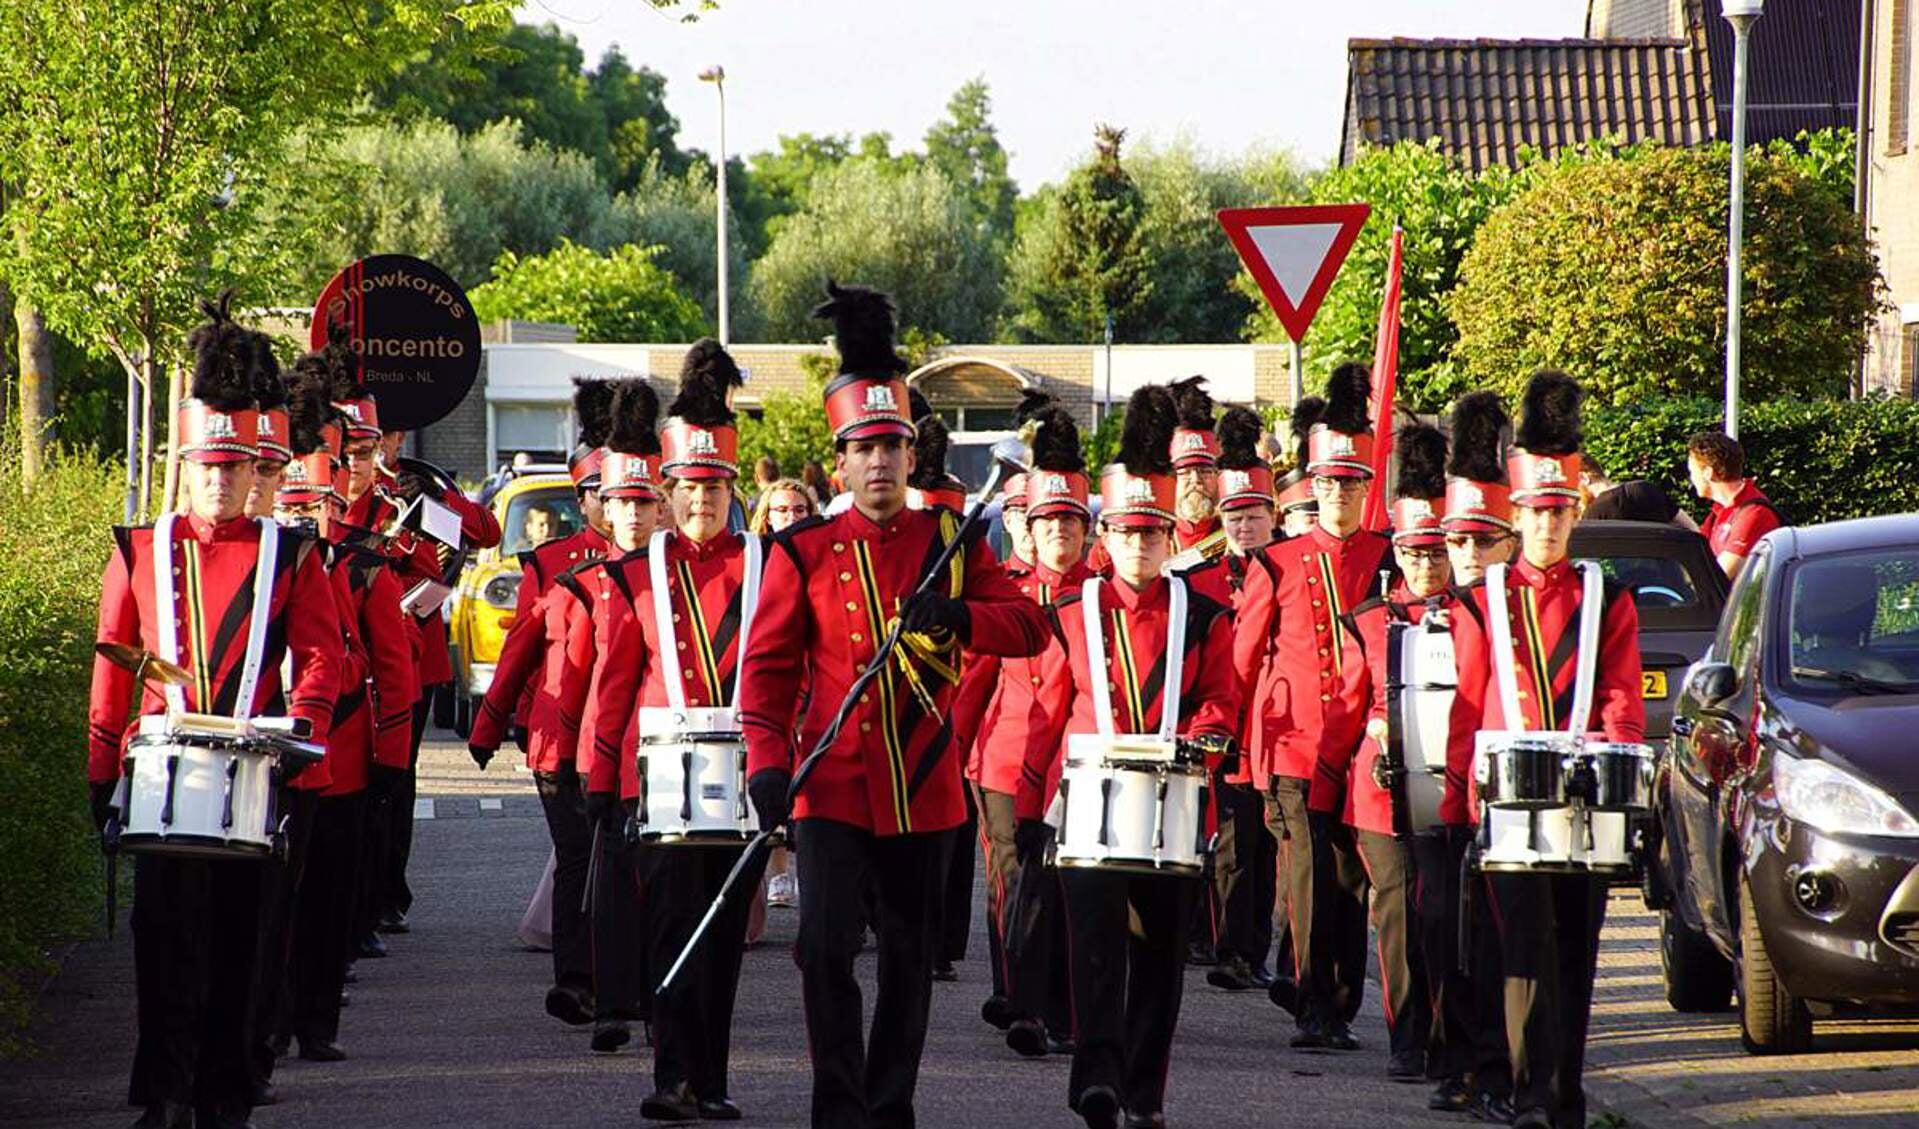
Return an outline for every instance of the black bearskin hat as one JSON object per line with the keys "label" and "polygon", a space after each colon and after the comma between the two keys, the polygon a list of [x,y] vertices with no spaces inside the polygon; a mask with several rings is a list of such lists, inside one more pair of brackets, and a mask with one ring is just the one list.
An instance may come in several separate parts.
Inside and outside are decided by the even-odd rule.
{"label": "black bearskin hat", "polygon": [[1195,375],[1176,382],[1170,386],[1177,409],[1178,427],[1189,430],[1211,432],[1215,429],[1214,412],[1214,402],[1205,388],[1206,376]]}
{"label": "black bearskin hat", "polygon": [[[616,381],[598,378],[575,378],[573,404],[577,422],[579,446],[588,451],[607,444],[612,422]],[[657,396],[653,413],[657,415]]]}
{"label": "black bearskin hat", "polygon": [[230,318],[229,309],[233,295],[230,289],[213,301],[202,300],[199,307],[209,320],[191,332],[187,344],[196,356],[190,386],[191,397],[221,411],[245,410],[255,405],[253,346],[248,332]]}
{"label": "black bearskin hat", "polygon": [[896,352],[894,344],[897,327],[895,308],[890,297],[879,291],[855,285],[841,286],[829,279],[826,284],[828,300],[813,308],[812,317],[833,320],[835,345],[839,355],[839,373],[868,376],[906,373],[908,365]]}
{"label": "black bearskin hat", "polygon": [[1345,362],[1335,368],[1328,379],[1326,405],[1320,421],[1333,430],[1348,435],[1365,434],[1371,432],[1370,407],[1372,381],[1370,368],[1356,362]]}
{"label": "black bearskin hat", "polygon": [[250,372],[256,402],[262,410],[286,407],[289,402],[289,391],[270,335],[259,332],[248,332]]}
{"label": "black bearskin hat", "polygon": [[911,487],[926,491],[962,485],[956,477],[948,473],[946,467],[949,444],[949,433],[946,423],[930,411],[916,419],[917,434],[914,441],[915,465],[907,483]]}
{"label": "black bearskin hat", "polygon": [[1309,462],[1309,436],[1312,428],[1322,420],[1326,410],[1326,401],[1321,397],[1308,396],[1303,398],[1294,409],[1289,422],[1289,428],[1294,440],[1295,468],[1303,470]]}
{"label": "black bearskin hat", "polygon": [[1557,370],[1541,370],[1532,377],[1524,393],[1522,416],[1516,436],[1516,445],[1533,455],[1560,456],[1578,453],[1583,443],[1581,409],[1584,391],[1573,378]]}
{"label": "black bearskin hat", "polygon": [[322,428],[337,417],[328,370],[312,353],[295,362],[288,381],[289,449],[296,458],[318,451],[324,444]]}
{"label": "black bearskin hat", "polygon": [[1511,425],[1501,394],[1486,390],[1467,394],[1455,402],[1450,419],[1451,437],[1447,471],[1450,475],[1476,482],[1496,483],[1505,481],[1505,461],[1502,450],[1506,429]]}
{"label": "black bearskin hat", "polygon": [[1170,446],[1173,434],[1178,424],[1178,407],[1171,390],[1164,385],[1147,385],[1136,389],[1129,399],[1123,424],[1117,461],[1133,476],[1172,475]]}
{"label": "black bearskin hat", "polygon": [[578,382],[583,390],[590,383],[605,384],[607,400],[604,443],[609,450],[631,455],[657,455],[662,449],[657,429],[659,400],[649,380],[641,376],[614,381]]}
{"label": "black bearskin hat", "polygon": [[1068,472],[1085,472],[1085,462],[1077,426],[1070,413],[1056,404],[1050,404],[1037,410],[1037,415],[1033,417],[1037,425],[1031,441],[1033,468],[1039,471]]}
{"label": "black bearskin hat", "polygon": [[743,376],[736,362],[717,340],[707,337],[695,342],[686,355],[682,365],[678,392],[668,409],[668,415],[699,427],[708,428],[725,426],[734,423],[735,414],[727,403],[728,392],[743,385]]}
{"label": "black bearskin hat", "polygon": [[1412,423],[1398,429],[1395,439],[1399,462],[1394,491],[1395,497],[1431,500],[1443,499],[1445,492],[1447,445],[1445,437],[1437,428],[1421,423]]}
{"label": "black bearskin hat", "polygon": [[1217,433],[1221,448],[1219,466],[1226,469],[1243,469],[1264,465],[1256,449],[1264,426],[1257,413],[1246,407],[1231,407],[1218,420]]}

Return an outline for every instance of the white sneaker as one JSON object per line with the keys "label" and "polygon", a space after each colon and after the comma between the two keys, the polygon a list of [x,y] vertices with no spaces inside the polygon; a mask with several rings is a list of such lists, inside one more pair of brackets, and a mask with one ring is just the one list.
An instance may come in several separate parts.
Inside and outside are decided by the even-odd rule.
{"label": "white sneaker", "polygon": [[772,907],[793,908],[797,907],[797,890],[795,881],[790,873],[772,875],[768,882],[767,904]]}

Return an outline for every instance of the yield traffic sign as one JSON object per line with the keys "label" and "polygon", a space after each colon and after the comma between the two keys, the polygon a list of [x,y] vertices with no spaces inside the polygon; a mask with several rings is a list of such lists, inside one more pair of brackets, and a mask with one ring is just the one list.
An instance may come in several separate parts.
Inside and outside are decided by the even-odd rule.
{"label": "yield traffic sign", "polygon": [[1216,214],[1233,245],[1293,342],[1302,340],[1370,212],[1368,203],[1222,209]]}

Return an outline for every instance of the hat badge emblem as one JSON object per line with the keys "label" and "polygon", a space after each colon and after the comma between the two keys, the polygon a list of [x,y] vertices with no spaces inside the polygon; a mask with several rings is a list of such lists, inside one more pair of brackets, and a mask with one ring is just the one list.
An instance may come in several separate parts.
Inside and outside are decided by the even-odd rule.
{"label": "hat badge emblem", "polygon": [[233,419],[230,415],[223,413],[210,413],[205,417],[204,436],[209,439],[233,439],[238,436]]}
{"label": "hat badge emblem", "polygon": [[1567,480],[1561,462],[1555,458],[1542,458],[1537,460],[1535,477],[1537,482],[1541,484],[1564,484]]}
{"label": "hat badge emblem", "polygon": [[309,481],[305,464],[299,461],[295,461],[286,468],[285,477],[289,483],[305,483]]}
{"label": "hat badge emblem", "polygon": [[890,386],[885,384],[874,384],[866,387],[863,407],[866,412],[884,412],[889,413],[898,411],[897,402]]}
{"label": "hat badge emblem", "polygon": [[1154,498],[1153,484],[1147,479],[1134,477],[1127,479],[1124,489],[1124,498],[1128,503],[1145,502],[1151,502]]}
{"label": "hat badge emblem", "polygon": [[1069,493],[1069,486],[1065,475],[1054,473],[1043,476],[1040,480],[1040,489],[1043,494],[1052,495],[1060,495]]}
{"label": "hat badge emblem", "polygon": [[1356,447],[1352,436],[1339,432],[1334,432],[1330,446],[1331,454],[1335,456],[1353,456],[1356,452]]}
{"label": "hat badge emblem", "polygon": [[1477,510],[1486,508],[1487,503],[1485,493],[1479,486],[1471,484],[1461,485],[1457,492],[1460,503],[1464,508]]}
{"label": "hat badge emblem", "polygon": [[1423,499],[1408,499],[1405,506],[1405,512],[1410,519],[1419,520],[1428,520],[1434,517],[1434,511],[1430,501]]}
{"label": "hat badge emblem", "polygon": [[712,432],[702,429],[695,428],[690,430],[688,441],[688,453],[699,455],[715,455],[719,452],[716,440]]}
{"label": "hat badge emblem", "polygon": [[269,413],[262,413],[259,418],[258,425],[258,432],[261,438],[275,438],[276,434],[274,429],[273,416]]}
{"label": "hat badge emblem", "polygon": [[1221,490],[1225,493],[1232,493],[1251,489],[1251,477],[1245,470],[1229,470],[1221,473]]}

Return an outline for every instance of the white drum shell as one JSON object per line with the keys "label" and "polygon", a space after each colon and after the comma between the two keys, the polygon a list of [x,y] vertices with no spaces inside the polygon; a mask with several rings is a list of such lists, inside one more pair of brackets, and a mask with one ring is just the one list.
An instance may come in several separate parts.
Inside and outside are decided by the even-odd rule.
{"label": "white drum shell", "polygon": [[[657,845],[734,844],[752,838],[754,827],[745,792],[746,750],[731,709],[686,709],[643,707],[640,712],[641,740],[638,765],[641,797],[638,813],[640,839]],[[732,727],[708,729],[707,725]]]}
{"label": "white drum shell", "polygon": [[1451,632],[1422,625],[1407,628],[1401,636],[1401,683],[1399,713],[1393,721],[1400,726],[1401,748],[1406,770],[1405,781],[1411,830],[1418,831],[1434,829],[1443,825],[1439,812],[1443,797],[1449,727],[1457,679]]}
{"label": "white drum shell", "polygon": [[1629,817],[1624,813],[1595,811],[1569,806],[1531,810],[1483,807],[1481,869],[1488,872],[1523,873],[1627,874],[1634,870]]}
{"label": "white drum shell", "polygon": [[[222,858],[259,858],[272,850],[272,758],[265,752],[236,746],[186,742],[150,735],[137,737],[129,747],[121,797],[121,847],[134,852]],[[172,777],[172,805],[168,812],[168,783]]]}
{"label": "white drum shell", "polygon": [[[1200,839],[1206,774],[1198,766],[1068,761],[1062,771],[1061,793],[1063,813],[1055,860],[1057,865],[1149,873],[1199,873],[1203,867]],[[1103,825],[1107,839],[1100,839]]]}

